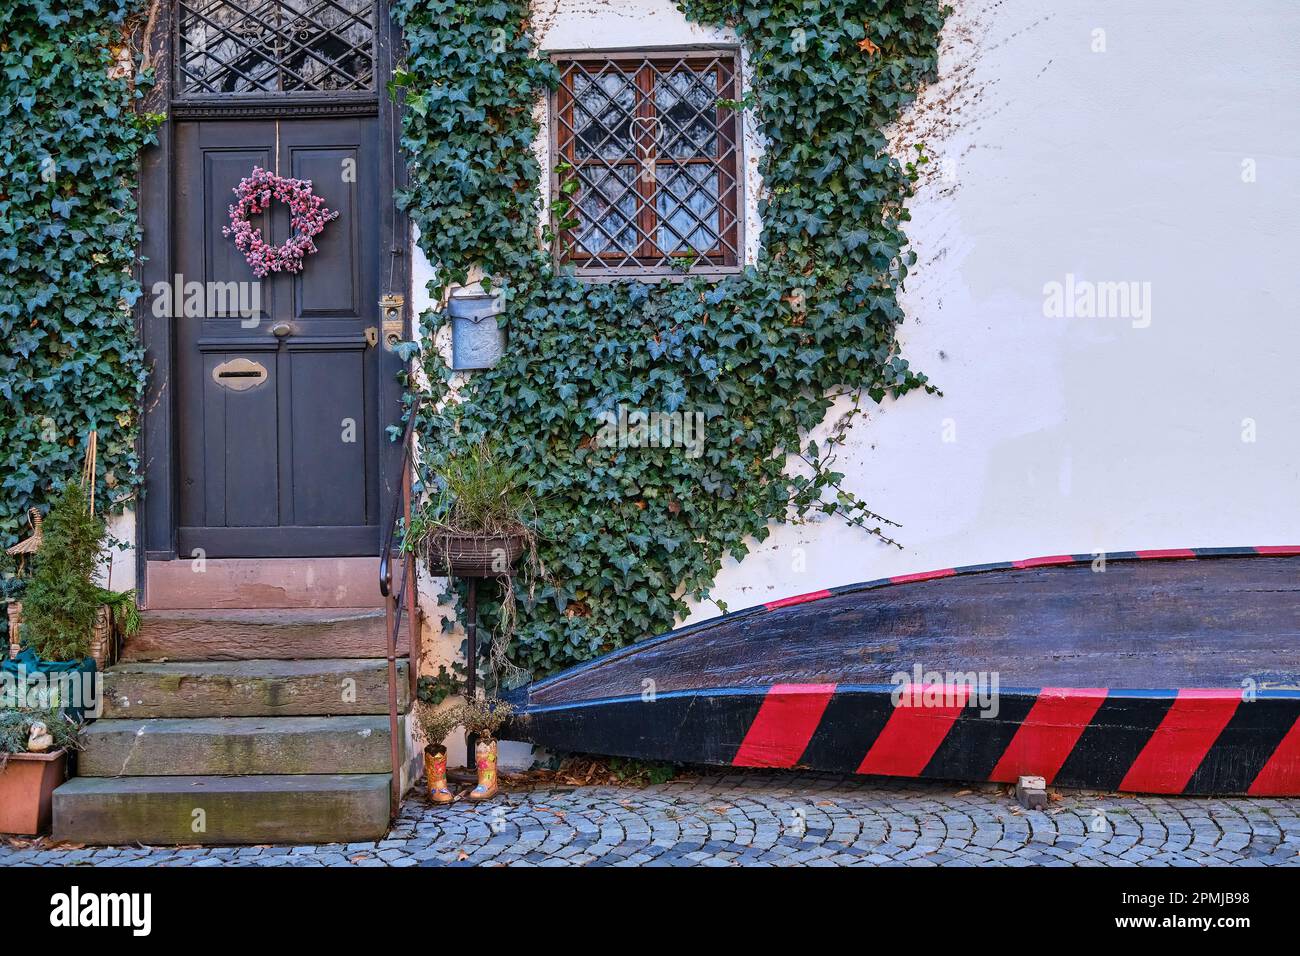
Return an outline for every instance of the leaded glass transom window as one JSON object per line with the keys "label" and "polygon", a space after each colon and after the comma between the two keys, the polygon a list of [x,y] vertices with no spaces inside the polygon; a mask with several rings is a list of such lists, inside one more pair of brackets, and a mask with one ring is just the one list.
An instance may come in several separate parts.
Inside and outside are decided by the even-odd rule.
{"label": "leaded glass transom window", "polygon": [[201,95],[365,91],[374,90],[374,0],[178,0],[178,27],[177,79],[181,95]]}
{"label": "leaded glass transom window", "polygon": [[674,57],[619,54],[555,58],[562,77],[551,108],[553,197],[566,199],[570,207],[557,217],[555,257],[584,275],[663,274],[735,270],[741,259],[741,160],[740,125],[732,104],[740,98],[734,50]]}

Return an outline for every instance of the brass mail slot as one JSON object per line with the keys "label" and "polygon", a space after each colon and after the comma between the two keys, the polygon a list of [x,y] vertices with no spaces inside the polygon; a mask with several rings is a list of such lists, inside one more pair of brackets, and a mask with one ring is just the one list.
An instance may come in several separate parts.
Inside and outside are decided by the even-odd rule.
{"label": "brass mail slot", "polygon": [[253,388],[265,381],[268,376],[267,368],[260,363],[241,357],[223,362],[215,367],[212,374],[214,381],[220,386],[229,390],[240,392]]}

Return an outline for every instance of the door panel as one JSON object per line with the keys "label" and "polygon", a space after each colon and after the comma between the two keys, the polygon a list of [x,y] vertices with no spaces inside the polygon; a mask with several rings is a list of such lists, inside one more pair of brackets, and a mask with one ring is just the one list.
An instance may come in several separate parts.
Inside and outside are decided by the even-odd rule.
{"label": "door panel", "polygon": [[[366,463],[370,459],[366,439],[371,434],[358,410],[365,407],[366,378],[364,340],[359,347],[327,349],[291,349],[288,357],[293,459],[294,523],[302,525],[354,525],[366,523],[367,509]],[[329,464],[323,472],[320,466],[323,461]]]}
{"label": "door panel", "polygon": [[[278,508],[274,490],[277,484],[276,379],[277,365],[274,352],[246,350],[241,352],[203,351],[203,460],[207,465],[203,483],[205,519],[216,526],[268,526],[278,523]],[[266,369],[266,380],[248,390],[236,392],[217,383],[218,368],[241,358],[249,359]]]}
{"label": "door panel", "polygon": [[[185,284],[202,283],[202,312],[175,317],[176,375],[180,475],[178,546],[183,556],[201,548],[210,557],[374,554],[379,544],[378,350],[368,345],[365,328],[378,324],[380,234],[377,118],[351,117],[343,119],[195,121],[176,125],[174,174],[175,270]],[[257,165],[312,182],[314,190],[339,217],[327,224],[300,274],[273,273],[258,281],[224,228],[235,185]],[[278,201],[263,218],[266,240],[279,245],[291,234],[289,210]],[[248,317],[238,311],[260,298],[260,309]]]}
{"label": "door panel", "polygon": [[364,243],[359,231],[366,226],[355,205],[356,191],[340,179],[340,170],[357,167],[358,160],[356,148],[325,149],[305,147],[291,149],[292,177],[312,181],[315,194],[324,197],[327,208],[342,213],[316,240],[318,251],[311,259],[320,261],[320,266],[310,277],[305,272],[294,278],[297,317],[361,317],[360,280],[357,253]]}

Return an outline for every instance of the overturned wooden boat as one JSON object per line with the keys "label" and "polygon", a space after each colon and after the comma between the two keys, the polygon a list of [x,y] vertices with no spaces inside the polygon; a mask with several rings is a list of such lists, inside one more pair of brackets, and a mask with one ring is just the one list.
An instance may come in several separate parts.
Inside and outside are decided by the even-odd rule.
{"label": "overturned wooden boat", "polygon": [[1014,781],[1020,775],[1038,775],[1057,786],[1172,794],[1296,795],[1300,793],[1300,556],[1299,546],[1176,550],[1057,556],[907,575],[814,592],[725,615],[632,645],[523,688],[517,694],[514,736],[559,751],[747,767],[774,767],[961,781]]}

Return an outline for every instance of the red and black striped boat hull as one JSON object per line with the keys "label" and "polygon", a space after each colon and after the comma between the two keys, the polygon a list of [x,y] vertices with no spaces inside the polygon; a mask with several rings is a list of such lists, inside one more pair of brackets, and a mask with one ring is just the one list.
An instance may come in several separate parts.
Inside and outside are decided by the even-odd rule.
{"label": "red and black striped boat hull", "polygon": [[959,781],[1013,781],[1020,775],[1039,775],[1055,786],[1171,794],[1300,795],[1300,548],[1249,548],[1137,553],[1056,557],[907,576],[828,590],[731,614],[644,641],[522,689],[513,735],[555,750],[707,764],[788,768]]}

